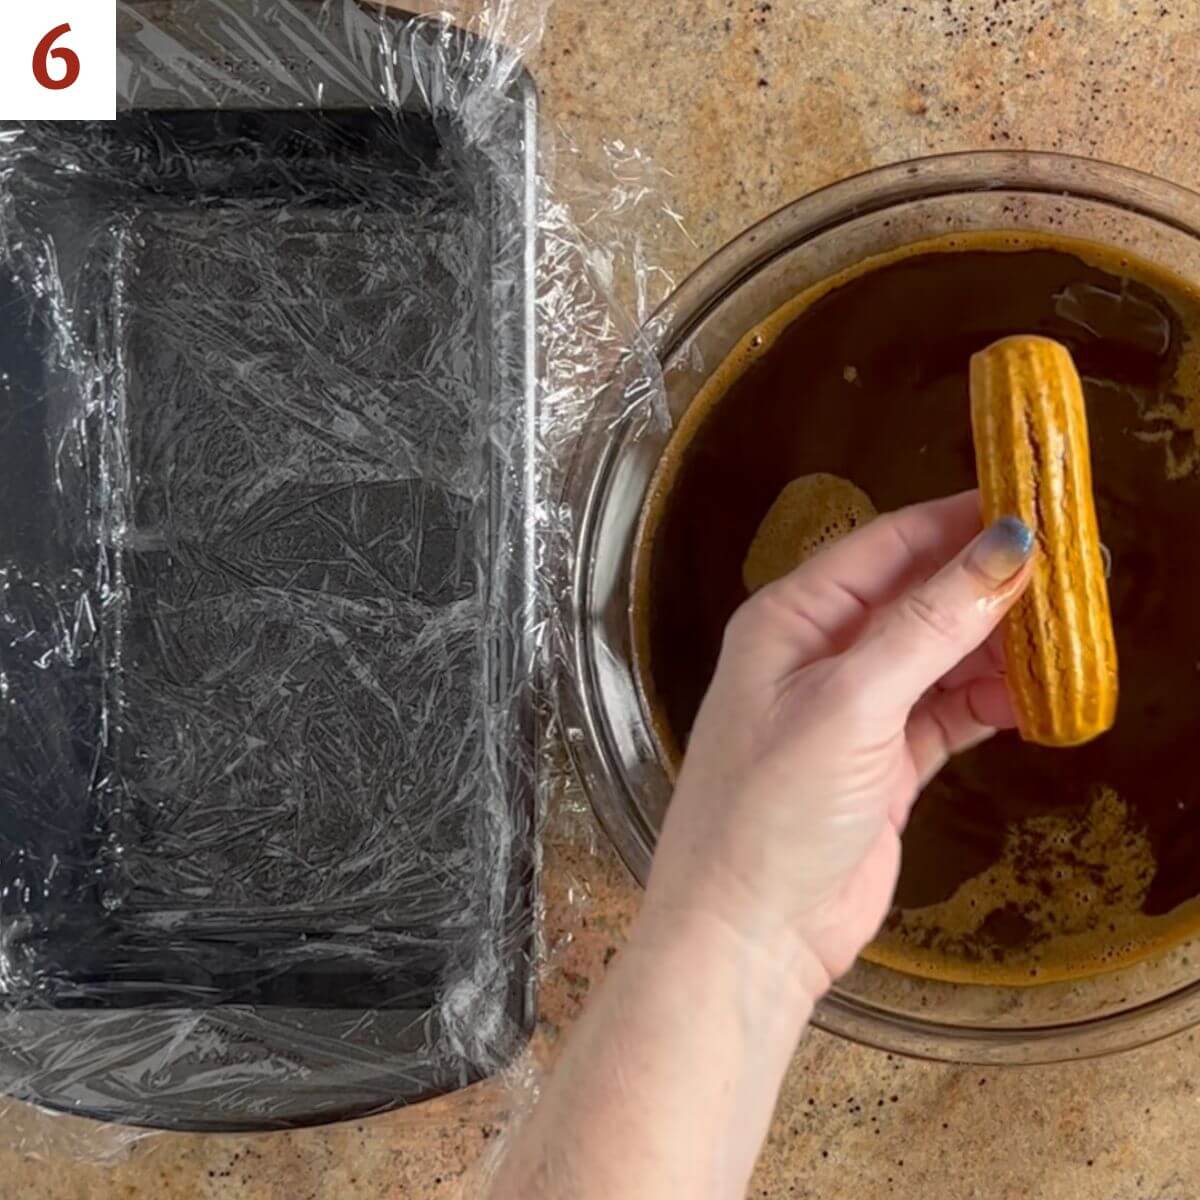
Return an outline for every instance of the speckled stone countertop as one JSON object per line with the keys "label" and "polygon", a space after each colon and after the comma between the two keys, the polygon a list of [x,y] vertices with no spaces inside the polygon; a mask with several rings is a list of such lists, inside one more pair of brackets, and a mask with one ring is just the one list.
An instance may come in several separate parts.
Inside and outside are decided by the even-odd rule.
{"label": "speckled stone countertop", "polygon": [[[746,225],[787,201],[850,172],[913,155],[990,146],[1052,148],[1099,156],[1200,187],[1200,10],[1192,0],[609,0],[559,0],[534,66],[545,113],[586,151],[604,137],[641,147],[673,173],[664,186],[696,242],[665,265],[681,275]],[[1122,1056],[1079,1065],[994,1071],[907,1062],[810,1032],[797,1051],[751,1194],[761,1198],[916,1195],[932,1200],[1033,1197],[1109,1200],[1182,1200],[1200,1195],[1200,1048],[1190,1035]],[[481,1193],[479,1162],[501,1141],[514,1091],[487,1087],[420,1111],[291,1135],[151,1138],[103,1166],[0,1150],[0,1200],[175,1200],[216,1197],[278,1200],[471,1198]],[[578,850],[579,837],[554,835],[547,851],[548,938],[555,951],[542,990],[538,1047],[550,1056],[617,947],[636,903],[636,891],[610,853]],[[43,1146],[42,1126],[18,1108],[5,1115],[3,1143]],[[54,1146],[77,1141],[70,1127]]]}

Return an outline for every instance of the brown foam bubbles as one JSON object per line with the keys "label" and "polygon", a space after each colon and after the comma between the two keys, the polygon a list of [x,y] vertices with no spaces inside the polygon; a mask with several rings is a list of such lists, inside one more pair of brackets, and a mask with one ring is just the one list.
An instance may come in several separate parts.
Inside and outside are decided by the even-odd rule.
{"label": "brown foam bubbles", "polygon": [[762,520],[743,562],[742,575],[746,590],[751,593],[785,575],[820,551],[877,515],[870,498],[850,481],[827,473],[815,473],[794,480],[783,489]]}
{"label": "brown foam bubbles", "polygon": [[1179,940],[1179,925],[1200,920],[1200,902],[1195,901],[1169,916],[1147,917],[1142,909],[1157,866],[1152,846],[1125,804],[1112,789],[1099,784],[1088,808],[1033,817],[1008,827],[999,861],[961,885],[948,900],[924,908],[896,911],[864,956],[871,961],[950,982],[1024,985],[1081,978],[1140,960]]}

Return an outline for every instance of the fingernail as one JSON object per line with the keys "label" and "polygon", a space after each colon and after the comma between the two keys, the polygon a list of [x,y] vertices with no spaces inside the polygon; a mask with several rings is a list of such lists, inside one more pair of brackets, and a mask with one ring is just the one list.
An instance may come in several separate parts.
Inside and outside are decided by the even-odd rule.
{"label": "fingernail", "polygon": [[967,565],[993,585],[1002,584],[1016,574],[1033,553],[1036,541],[1034,531],[1017,516],[1004,516],[990,525],[976,541],[967,558]]}

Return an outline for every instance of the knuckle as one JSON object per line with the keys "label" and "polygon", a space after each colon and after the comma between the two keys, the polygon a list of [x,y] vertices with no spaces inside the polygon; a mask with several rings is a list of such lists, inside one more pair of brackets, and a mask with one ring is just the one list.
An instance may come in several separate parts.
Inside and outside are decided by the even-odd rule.
{"label": "knuckle", "polygon": [[919,588],[908,594],[903,603],[903,611],[908,623],[925,633],[930,634],[940,641],[953,642],[959,640],[962,624],[957,615],[938,602],[925,588]]}
{"label": "knuckle", "polygon": [[844,657],[834,661],[822,681],[820,692],[821,705],[832,712],[836,712],[844,720],[868,715],[872,698],[870,685],[851,658]]}
{"label": "knuckle", "polygon": [[757,597],[752,597],[741,605],[729,620],[725,628],[723,641],[725,646],[735,648],[745,645],[754,639],[762,625],[761,604]]}
{"label": "knuckle", "polygon": [[727,624],[726,631],[736,640],[752,640],[758,638],[766,631],[776,631],[782,626],[786,626],[795,615],[786,601],[786,593],[772,584],[761,588],[740,604]]}

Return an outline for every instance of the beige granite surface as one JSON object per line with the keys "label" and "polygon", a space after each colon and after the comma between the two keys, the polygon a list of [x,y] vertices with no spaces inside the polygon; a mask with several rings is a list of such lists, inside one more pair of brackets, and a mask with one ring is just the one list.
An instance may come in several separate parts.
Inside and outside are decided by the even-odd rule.
{"label": "beige granite surface", "polygon": [[[686,271],[748,223],[788,200],[850,172],[911,155],[987,146],[1057,148],[1104,157],[1200,186],[1200,8],[1191,0],[559,0],[535,65],[545,112],[589,152],[604,137],[640,146],[673,173],[665,188],[697,244],[669,252],[673,271]],[[751,1195],[762,1198],[919,1195],[927,1199],[1069,1197],[1084,1200],[1181,1200],[1200,1196],[1200,1048],[1189,1035],[1127,1055],[1087,1064],[1003,1071],[930,1065],[893,1058],[813,1033],[799,1047]],[[511,1098],[528,1094],[520,1080],[514,1089],[488,1088],[424,1110],[292,1135],[150,1138],[103,1166],[73,1163],[63,1149],[94,1144],[94,1131],[46,1123],[17,1108],[4,1115],[4,1143],[43,1149],[42,1157],[0,1150],[0,1198],[126,1200],[226,1197],[278,1200],[474,1197],[481,1193],[478,1163],[502,1141]],[[541,1052],[551,1054],[615,950],[637,897],[611,854],[580,849],[580,818],[557,819],[546,871],[552,960],[542,990]]]}

